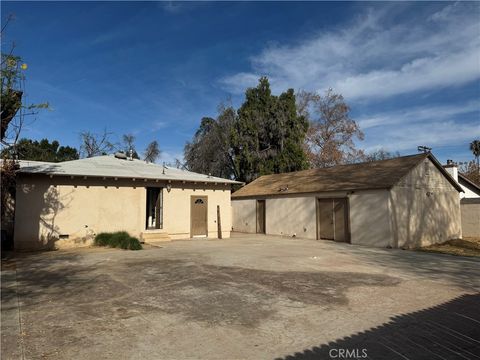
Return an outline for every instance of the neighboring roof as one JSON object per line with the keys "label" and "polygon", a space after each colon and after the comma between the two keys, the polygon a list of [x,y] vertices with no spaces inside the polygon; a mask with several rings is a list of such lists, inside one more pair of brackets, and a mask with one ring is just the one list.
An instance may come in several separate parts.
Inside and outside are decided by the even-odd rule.
{"label": "neighboring roof", "polygon": [[313,169],[295,172],[262,176],[232,194],[232,198],[285,194],[342,191],[348,191],[391,188],[396,184],[415,167],[428,157],[458,191],[463,191],[459,185],[430,153],[413,155],[378,161],[337,166],[328,168]]}
{"label": "neighboring roof", "polygon": [[201,174],[179,169],[146,162],[134,159],[130,160],[117,158],[112,155],[94,157],[57,163],[53,163],[32,161],[19,161],[20,165],[19,173],[40,174],[44,174],[58,176],[79,176],[98,177],[127,178],[165,180],[178,181],[219,183],[240,184],[240,182]]}
{"label": "neighboring roof", "polygon": [[464,182],[466,187],[473,187],[477,193],[478,192],[480,195],[480,186],[473,182],[461,173],[458,173],[459,183],[462,181]]}

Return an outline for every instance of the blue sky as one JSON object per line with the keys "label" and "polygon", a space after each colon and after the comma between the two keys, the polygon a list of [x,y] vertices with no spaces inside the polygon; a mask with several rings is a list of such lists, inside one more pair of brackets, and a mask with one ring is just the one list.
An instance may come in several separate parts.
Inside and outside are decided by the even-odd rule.
{"label": "blue sky", "polygon": [[343,94],[351,107],[353,117],[365,132],[365,139],[357,145],[368,150],[382,148],[404,154],[416,153],[416,145],[428,145],[443,162],[448,158],[463,162],[472,158],[467,145],[480,134],[480,3],[419,2],[415,3],[239,2],[2,2],[2,21],[8,13],[14,13],[16,18],[8,27],[2,46],[15,42],[17,54],[28,64],[26,88],[29,102],[50,102],[52,110],[43,112],[23,131],[25,137],[57,139],[63,144],[78,146],[81,130],[100,132],[105,128],[115,133],[118,140],[124,132],[137,135],[137,147],[141,151],[150,140],[157,139],[163,152],[163,162],[182,156],[184,143],[191,138],[203,116],[215,116],[219,102],[231,101],[236,107],[240,104],[246,87],[255,85],[259,76],[269,76],[275,94],[290,88],[324,92],[328,87]]}

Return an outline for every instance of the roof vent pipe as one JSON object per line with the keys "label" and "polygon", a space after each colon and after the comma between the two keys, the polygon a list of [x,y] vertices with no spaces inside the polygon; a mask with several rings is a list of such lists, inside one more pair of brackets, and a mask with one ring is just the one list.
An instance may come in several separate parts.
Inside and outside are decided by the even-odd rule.
{"label": "roof vent pipe", "polygon": [[133,161],[133,150],[131,147],[129,151],[129,155],[128,159],[131,161]]}

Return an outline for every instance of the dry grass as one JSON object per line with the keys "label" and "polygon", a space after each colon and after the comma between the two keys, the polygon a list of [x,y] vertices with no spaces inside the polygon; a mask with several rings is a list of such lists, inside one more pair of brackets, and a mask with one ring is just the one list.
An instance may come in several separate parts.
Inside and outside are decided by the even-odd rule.
{"label": "dry grass", "polygon": [[470,238],[466,237],[468,238],[451,240],[441,244],[437,244],[426,247],[420,249],[421,251],[441,253],[462,256],[475,256],[480,257],[480,238]]}

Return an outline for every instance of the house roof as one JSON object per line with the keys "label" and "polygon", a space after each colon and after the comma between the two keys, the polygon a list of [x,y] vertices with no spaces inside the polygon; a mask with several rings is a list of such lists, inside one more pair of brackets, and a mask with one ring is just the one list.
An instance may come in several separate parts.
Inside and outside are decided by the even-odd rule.
{"label": "house roof", "polygon": [[132,160],[116,158],[114,155],[104,155],[90,158],[54,163],[31,161],[20,161],[20,168],[17,172],[32,174],[43,174],[57,176],[77,176],[100,177],[125,178],[164,180],[177,181],[219,183],[240,184],[240,182],[201,174],[175,168],[169,167],[134,159]]}
{"label": "house roof", "polygon": [[461,173],[458,173],[458,175],[459,183],[463,182],[463,186],[464,185],[467,187],[473,188],[475,192],[479,193],[480,195],[480,186],[473,182]]}
{"label": "house roof", "polygon": [[430,153],[413,155],[378,161],[354,164],[342,165],[333,167],[262,176],[232,194],[232,198],[236,198],[271,195],[339,191],[348,191],[391,188],[396,184],[415,167],[428,157],[458,191],[463,191],[459,185]]}

